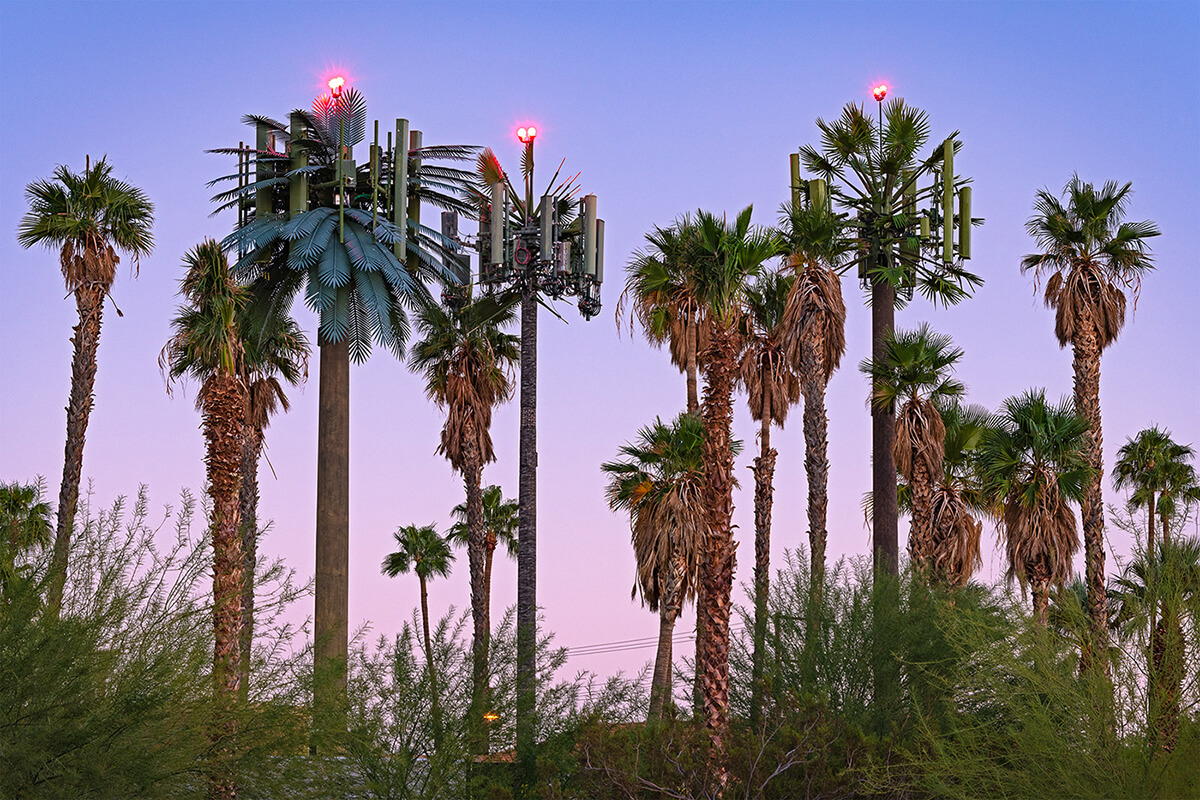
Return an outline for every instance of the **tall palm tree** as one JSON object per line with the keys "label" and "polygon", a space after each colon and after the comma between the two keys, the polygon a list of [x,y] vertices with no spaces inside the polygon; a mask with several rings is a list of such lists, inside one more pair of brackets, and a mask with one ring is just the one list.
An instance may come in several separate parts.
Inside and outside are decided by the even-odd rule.
{"label": "tall palm tree", "polygon": [[474,698],[481,703],[487,682],[487,657],[490,627],[488,618],[485,576],[487,555],[483,522],[482,477],[483,466],[495,459],[490,431],[492,409],[512,395],[512,371],[520,356],[520,339],[501,330],[515,318],[515,305],[485,297],[458,308],[429,304],[418,310],[417,331],[421,339],[412,348],[408,366],[426,377],[426,394],[448,413],[438,449],[465,480],[472,614],[474,626],[473,652]]}
{"label": "tall palm tree", "polygon": [[800,399],[800,381],[792,362],[787,356],[791,331],[786,324],[785,313],[795,278],[781,273],[763,274],[746,293],[746,347],[741,357],[739,381],[746,389],[752,418],[760,423],[760,453],[751,468],[755,477],[755,512],[754,629],[751,725],[756,728],[760,719],[762,696],[762,678],[767,622],[767,603],[769,590],[771,515],[773,502],[773,478],[777,452],[770,444],[770,430],[772,423],[784,427],[789,408]]}
{"label": "tall palm tree", "polygon": [[1047,404],[1043,391],[1029,391],[1020,396],[1007,398],[985,432],[979,450],[979,466],[983,492],[999,511],[1009,565],[1009,574],[1032,588],[1035,618],[1043,628],[1046,623],[1050,587],[1062,587],[1070,578],[1071,560],[1079,545],[1077,526],[1070,504],[1081,502],[1092,474],[1086,455],[1088,423],[1067,399],[1055,406]]}
{"label": "tall palm tree", "polygon": [[[686,375],[687,412],[699,415],[698,371],[700,355],[708,347],[708,328],[704,308],[695,295],[694,270],[703,257],[696,221],[687,213],[665,228],[657,226],[645,235],[646,247],[636,253],[626,267],[626,283],[617,305],[616,318],[619,329],[627,303],[630,311],[630,325],[637,321],[649,342],[658,347],[667,342],[672,362]],[[695,663],[699,666],[704,638],[704,586],[697,584],[696,611]],[[693,708],[697,720],[703,713],[702,670],[696,669],[693,690]]]}
{"label": "tall palm tree", "polygon": [[282,382],[295,386],[307,378],[309,346],[306,336],[285,308],[259,301],[255,294],[262,286],[257,284],[249,287],[249,300],[239,318],[240,335],[243,346],[243,378],[247,392],[246,425],[242,456],[242,480],[239,502],[241,513],[244,576],[242,602],[241,676],[240,683],[243,698],[248,696],[254,621],[255,578],[257,567],[258,518],[257,511],[259,502],[258,469],[265,442],[265,431],[274,415],[280,411],[288,412],[290,404]]}
{"label": "tall palm tree", "polygon": [[729,653],[729,628],[734,562],[734,544],[732,536],[733,486],[732,404],[740,354],[744,344],[741,330],[745,295],[751,280],[761,272],[763,262],[779,253],[778,243],[769,232],[751,225],[752,207],[747,207],[731,221],[700,210],[696,216],[701,252],[695,272],[694,285],[697,298],[709,323],[709,344],[699,358],[705,381],[701,411],[706,433],[704,448],[705,494],[708,535],[701,566],[703,630],[702,659],[697,668],[703,670],[704,716],[711,744],[710,761],[718,795],[723,793],[728,777],[726,765],[726,737],[728,729]]}
{"label": "tall palm tree", "polygon": [[53,179],[36,181],[25,187],[30,209],[18,224],[18,242],[25,248],[40,244],[59,251],[61,269],[67,289],[75,298],[80,322],[74,328],[71,391],[68,405],[64,465],[58,505],[49,602],[54,614],[61,602],[78,499],[86,431],[93,402],[93,391],[104,300],[111,290],[121,253],[131,256],[134,267],[153,250],[153,205],[141,190],[112,176],[112,166],[102,157],[94,166],[86,164],[83,173],[75,174],[62,164],[55,169]]}
{"label": "tall palm tree", "polygon": [[840,275],[850,244],[844,233],[842,219],[820,203],[794,204],[781,208],[780,229],[786,255],[785,269],[795,276],[785,309],[784,324],[789,331],[788,355],[800,378],[800,391],[804,398],[803,429],[805,444],[805,469],[808,488],[807,503],[812,584],[817,591],[823,583],[827,534],[828,479],[828,419],[825,407],[825,389],[845,350],[845,330],[846,309],[841,290]]}
{"label": "tall palm tree", "polygon": [[1099,394],[1101,352],[1116,340],[1124,324],[1128,290],[1136,297],[1142,279],[1154,266],[1147,240],[1160,234],[1153,221],[1124,222],[1132,185],[1108,182],[1098,189],[1074,175],[1065,186],[1062,200],[1045,190],[1038,192],[1034,206],[1035,213],[1026,224],[1027,233],[1034,238],[1040,251],[1022,258],[1021,272],[1032,271],[1039,282],[1046,278],[1045,304],[1056,311],[1055,334],[1061,346],[1073,346],[1074,394],[1076,408],[1090,423],[1087,454],[1093,477],[1082,507],[1088,597],[1094,652],[1107,653],[1108,633],[1105,623],[1105,569],[1103,501],[1101,482],[1103,471],[1102,427]]}
{"label": "tall palm tree", "polygon": [[1152,560],[1157,532],[1155,516],[1159,502],[1172,483],[1178,483],[1179,473],[1191,467],[1186,462],[1195,456],[1192,447],[1174,442],[1169,432],[1155,426],[1143,430],[1128,439],[1118,452],[1112,475],[1115,489],[1130,490],[1129,504],[1131,508],[1146,508],[1148,513],[1148,527],[1146,544],[1147,558]]}
{"label": "tall palm tree", "polygon": [[[803,145],[798,153],[806,169],[828,182],[831,200],[854,217],[850,266],[857,266],[860,279],[869,291],[872,314],[872,358],[882,358],[885,336],[893,329],[895,309],[907,303],[914,290],[935,304],[953,305],[967,298],[982,279],[963,268],[963,255],[954,249],[955,258],[945,261],[932,240],[915,236],[918,204],[928,200],[934,205],[940,188],[919,188],[917,184],[928,176],[939,176],[945,169],[945,146],[947,141],[955,154],[962,148],[955,131],[927,156],[920,155],[931,137],[927,112],[907,105],[901,98],[894,98],[879,107],[879,122],[863,106],[848,103],[839,118],[831,122],[818,118],[819,146]],[[873,407],[873,552],[876,568],[898,574],[898,511],[896,503],[896,473],[893,457],[896,417]],[[957,188],[968,181],[953,175],[950,182]]]}
{"label": "tall palm tree", "polygon": [[698,373],[698,356],[708,344],[704,312],[695,295],[691,272],[701,256],[695,221],[686,213],[665,229],[657,226],[645,235],[646,247],[636,252],[626,268],[626,283],[616,309],[618,327],[628,303],[632,323],[635,319],[649,342],[656,346],[668,345],[672,363],[685,373],[687,382],[687,412],[699,414]]}
{"label": "tall palm tree", "polygon": [[674,624],[685,601],[694,597],[705,528],[703,452],[704,428],[700,418],[684,411],[670,425],[659,420],[638,432],[637,440],[620,447],[621,459],[600,465],[609,478],[606,492],[611,509],[629,511],[637,574],[634,593],[641,592],[643,603],[659,613],[660,629],[650,696],[649,721],[661,720],[664,705],[671,693],[671,667]]}
{"label": "tall palm tree", "polygon": [[933,523],[934,488],[943,472],[945,428],[937,404],[961,396],[965,390],[963,384],[948,375],[963,354],[962,350],[953,346],[950,336],[934,333],[926,323],[912,331],[894,331],[886,337],[882,356],[862,361],[860,368],[872,381],[872,402],[874,406],[896,415],[894,458],[898,471],[909,483],[911,489],[912,521],[908,549],[914,565],[918,570],[928,570],[931,565],[934,538]]}
{"label": "tall palm tree", "polygon": [[[173,334],[158,359],[170,387],[175,381],[186,376],[200,383],[196,404],[202,415],[202,426],[206,442],[207,491],[212,501],[211,539],[213,548],[214,690],[219,706],[228,709],[239,696],[244,559],[242,550],[240,492],[247,395],[238,318],[247,300],[247,291],[236,283],[221,245],[210,238],[184,255],[180,294],[186,299],[172,322]],[[231,776],[220,767],[212,780],[213,795],[235,797]],[[236,732],[231,716],[220,720],[212,734],[215,743]]]}
{"label": "tall palm tree", "polygon": [[256,129],[256,146],[213,150],[239,158],[239,172],[213,180],[236,182],[236,187],[213,197],[219,208],[239,208],[238,226],[223,242],[240,254],[234,271],[243,281],[263,280],[265,301],[288,309],[303,287],[306,304],[318,314],[317,344],[320,349],[314,638],[315,664],[326,678],[315,683],[316,738],[344,729],[346,660],[348,651],[349,455],[349,367],[367,359],[375,343],[402,357],[409,330],[407,310],[432,301],[426,283],[434,280],[453,281],[447,263],[462,247],[419,222],[420,203],[427,202],[474,217],[474,208],[463,200],[472,179],[471,173],[433,163],[437,160],[470,160],[478,148],[462,146],[422,147],[415,131],[402,143],[399,134],[392,153],[377,147],[376,156],[347,174],[354,147],[366,138],[366,102],[358,91],[348,88],[337,99],[328,94],[317,98],[310,110],[293,110],[289,126],[265,116],[248,115],[243,120]]}
{"label": "tall palm tree", "polygon": [[[485,628],[490,632],[490,596],[491,578],[495,551],[499,545],[503,544],[509,557],[516,558],[518,551],[518,515],[519,505],[517,501],[504,499],[501,487],[493,484],[482,490],[481,514],[484,544],[484,554],[483,591]],[[470,533],[467,503],[463,502],[451,509],[455,521],[446,534],[447,541],[457,546],[469,547]]]}
{"label": "tall palm tree", "polygon": [[43,485],[40,478],[36,483],[27,485],[16,483],[0,483],[0,602],[4,601],[10,587],[20,576],[17,560],[18,556],[32,548],[44,546],[51,541],[52,526],[50,522],[51,512],[50,506],[42,499]]}
{"label": "tall palm tree", "polygon": [[431,705],[434,722],[435,740],[440,741],[442,724],[436,672],[430,635],[427,590],[427,582],[436,577],[448,577],[454,557],[446,540],[438,535],[434,525],[420,527],[409,525],[398,528],[393,535],[398,549],[385,557],[382,564],[382,572],[390,578],[413,571],[419,579],[424,643],[431,690]]}

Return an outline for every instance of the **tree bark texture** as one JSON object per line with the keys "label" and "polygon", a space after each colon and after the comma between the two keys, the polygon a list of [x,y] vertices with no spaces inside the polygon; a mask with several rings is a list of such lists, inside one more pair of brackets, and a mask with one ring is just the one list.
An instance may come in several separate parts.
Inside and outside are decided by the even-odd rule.
{"label": "tree bark texture", "polygon": [[105,289],[98,283],[80,286],[75,292],[79,321],[74,328],[71,389],[68,403],[63,475],[60,488],[48,605],[51,615],[57,615],[62,599],[74,522],[77,509],[86,431],[94,400],[93,395]]}
{"label": "tree bark texture", "polygon": [[827,534],[828,479],[829,470],[828,449],[828,423],[825,405],[825,385],[818,375],[801,383],[804,405],[802,422],[805,445],[805,470],[807,482],[807,501],[811,570],[810,580],[815,589],[824,583]]}
{"label": "tree bark texture", "polygon": [[660,620],[659,638],[652,681],[648,721],[653,722],[661,719],[664,706],[671,696],[672,678],[673,630],[681,608],[682,594],[681,590],[686,571],[686,563],[677,543],[673,543],[669,568],[666,572],[666,581],[659,604]]}
{"label": "tree bark texture", "polygon": [[348,650],[349,452],[349,359],[348,342],[321,343],[320,360],[316,523],[315,638],[314,724],[318,735],[344,733],[346,721],[346,667]]}
{"label": "tree bark texture", "polygon": [[[888,411],[878,409],[872,404],[872,428],[873,556],[875,569],[898,577],[898,515],[896,473],[893,451],[895,436],[895,416]],[[872,316],[872,357],[878,361],[885,356],[885,337],[894,329],[895,309],[895,290],[885,279],[872,284],[871,312]]]}
{"label": "tree bark texture", "polygon": [[1151,750],[1173,751],[1178,741],[1181,706],[1180,698],[1185,670],[1184,658],[1185,640],[1178,612],[1168,607],[1153,630],[1151,649],[1155,668],[1149,683],[1152,714],[1148,720]]}
{"label": "tree bark texture", "polygon": [[694,319],[688,323],[686,330],[686,362],[685,366],[687,385],[687,412],[694,415],[699,413],[699,401],[697,381],[698,361],[697,353],[698,341],[698,325]]}
{"label": "tree bark texture", "polygon": [[770,554],[771,517],[773,502],[773,481],[777,452],[769,443],[769,417],[765,414],[762,451],[752,467],[755,478],[755,602],[752,680],[751,728],[756,731],[761,721],[765,692],[764,669],[768,615]]}
{"label": "tree bark texture", "polygon": [[731,595],[735,562],[735,547],[731,528],[733,471],[731,444],[732,398],[737,350],[733,332],[715,324],[710,334],[710,346],[703,359],[705,376],[703,415],[707,436],[704,447],[705,485],[705,503],[708,516],[708,535],[702,577],[705,588],[707,609],[703,653],[705,720],[710,739],[709,770],[717,797],[722,796],[728,782],[727,759],[727,744],[729,704],[729,663]]}
{"label": "tree bark texture", "polygon": [[210,379],[203,414],[208,492],[212,503],[213,593],[214,654],[213,659],[214,700],[219,710],[210,734],[216,759],[210,781],[210,795],[227,799],[236,796],[236,788],[227,766],[232,740],[238,731],[231,711],[239,696],[242,613],[243,564],[240,503],[241,470],[244,434],[245,389],[238,377],[217,376]]}
{"label": "tree bark texture", "polygon": [[933,547],[933,486],[932,479],[924,459],[920,454],[914,454],[912,461],[913,478],[911,482],[912,496],[912,516],[909,540],[909,550],[913,568],[917,570],[928,571],[932,563]]}
{"label": "tree bark texture", "polygon": [[[693,714],[697,720],[702,717],[704,700],[702,670],[702,653],[705,605],[703,599],[703,581],[696,587],[695,606],[696,613],[695,636],[695,672],[693,680]],[[697,382],[698,364],[698,341],[699,333],[698,324],[694,319],[687,328],[686,366],[687,388],[687,410],[689,414],[698,415],[700,411]]]}
{"label": "tree bark texture", "polygon": [[1074,397],[1077,412],[1090,422],[1090,428],[1086,435],[1086,449],[1087,459],[1094,472],[1081,505],[1082,524],[1085,550],[1086,577],[1090,635],[1083,656],[1084,666],[1089,668],[1097,657],[1105,674],[1109,675],[1105,560],[1103,503],[1101,486],[1103,475],[1102,427],[1099,392],[1100,372],[1100,350],[1095,325],[1086,315],[1080,322],[1080,334],[1074,344]]}
{"label": "tree bark texture", "polygon": [[471,602],[473,626],[473,661],[472,726],[482,720],[488,680],[488,648],[490,633],[487,610],[487,590],[485,569],[486,555],[486,545],[483,527],[482,492],[481,485],[482,474],[481,457],[473,421],[469,417],[465,427],[464,476],[468,538],[468,557],[471,591]]}
{"label": "tree bark texture", "polygon": [[425,577],[418,572],[420,588],[420,593],[425,652],[430,685],[431,707],[433,722],[433,735],[435,746],[440,746],[442,738],[442,719],[439,696],[437,676],[431,640],[429,621],[427,590],[427,582]]}
{"label": "tree bark texture", "polygon": [[240,695],[243,700],[248,700],[254,625],[254,609],[258,530],[257,523],[257,509],[259,500],[258,467],[264,440],[264,430],[258,427],[246,425],[241,464],[242,479],[239,497],[241,521],[240,525],[243,557],[242,622],[240,646]]}
{"label": "tree bark texture", "polygon": [[537,383],[537,292],[527,287],[522,294],[520,396],[518,560],[517,613],[517,690],[516,745],[519,768],[526,780],[532,779],[536,756],[535,730],[536,684],[536,620],[537,608],[536,585],[537,439],[536,419]]}

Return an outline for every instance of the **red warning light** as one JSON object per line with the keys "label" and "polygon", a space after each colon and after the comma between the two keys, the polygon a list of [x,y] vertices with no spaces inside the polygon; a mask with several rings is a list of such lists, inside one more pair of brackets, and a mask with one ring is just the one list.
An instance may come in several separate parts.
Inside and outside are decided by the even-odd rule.
{"label": "red warning light", "polygon": [[529,139],[531,140],[536,137],[537,133],[537,129],[531,125],[527,130],[527,134]]}
{"label": "red warning light", "polygon": [[887,85],[881,84],[872,88],[872,91],[875,101],[882,101],[886,96],[888,89]]}
{"label": "red warning light", "polygon": [[517,138],[523,143],[531,143],[538,133],[536,127],[530,126],[528,128],[522,127],[517,130]]}
{"label": "red warning light", "polygon": [[345,83],[344,77],[340,76],[332,77],[328,82],[328,86],[330,90],[331,94],[334,99],[340,98],[342,94]]}

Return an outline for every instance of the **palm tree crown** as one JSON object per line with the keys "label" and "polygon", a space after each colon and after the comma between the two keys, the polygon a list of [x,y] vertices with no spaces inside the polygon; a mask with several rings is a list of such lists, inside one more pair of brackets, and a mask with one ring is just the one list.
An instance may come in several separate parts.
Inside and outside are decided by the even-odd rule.
{"label": "palm tree crown", "polygon": [[1009,564],[1009,575],[1018,577],[1023,585],[1032,584],[1038,619],[1044,624],[1050,585],[1063,586],[1070,577],[1072,557],[1080,543],[1071,503],[1080,503],[1092,474],[1085,455],[1087,420],[1076,414],[1072,403],[1065,399],[1055,406],[1047,404],[1043,391],[1032,391],[1004,400],[1001,412],[993,417],[980,445],[979,461],[983,492],[1000,509]]}
{"label": "palm tree crown", "polygon": [[412,571],[425,581],[436,577],[445,577],[449,575],[454,556],[445,539],[438,535],[435,526],[431,525],[419,527],[411,525],[401,527],[393,534],[398,549],[385,557],[382,566],[382,572],[390,578]]}

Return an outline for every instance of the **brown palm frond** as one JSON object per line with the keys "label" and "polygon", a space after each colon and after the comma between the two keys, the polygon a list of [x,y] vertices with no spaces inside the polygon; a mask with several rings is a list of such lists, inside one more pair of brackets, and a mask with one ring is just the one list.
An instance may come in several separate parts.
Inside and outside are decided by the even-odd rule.
{"label": "brown palm frond", "polygon": [[933,539],[931,545],[930,561],[934,573],[952,587],[963,587],[982,564],[980,543],[982,523],[973,516],[970,506],[952,485],[943,481],[934,488],[933,511]]}
{"label": "brown palm frond", "polygon": [[945,428],[940,414],[933,402],[917,397],[904,402],[896,421],[896,432],[893,453],[898,471],[907,481],[913,479],[915,461],[919,459],[925,466],[928,475],[941,475],[943,471]]}
{"label": "brown palm frond", "polygon": [[[1026,508],[1023,501],[1024,493],[1016,490],[1005,500],[1004,521],[1004,538],[1010,566],[1008,575],[1017,577],[1024,587],[1027,583],[1063,585],[1069,580],[1071,573],[1071,558],[1080,545],[1075,517],[1070,508],[1055,491],[1038,491],[1033,509]],[[1048,474],[1042,477],[1042,485],[1052,485],[1055,476]]]}
{"label": "brown palm frond", "polygon": [[[805,363],[819,369],[827,382],[838,366],[845,349],[845,329],[846,311],[839,277],[836,272],[815,262],[805,262],[793,255],[786,266],[797,275],[784,314],[784,328],[797,334],[788,339],[788,357],[797,369],[804,369]],[[805,348],[812,350],[806,358]]]}
{"label": "brown palm frond", "polygon": [[1044,298],[1047,307],[1055,309],[1055,333],[1062,347],[1075,341],[1085,320],[1094,325],[1101,349],[1107,347],[1117,338],[1125,323],[1126,297],[1119,287],[1104,278],[1100,271],[1088,264],[1083,264],[1067,272],[1055,272],[1047,281]]}

